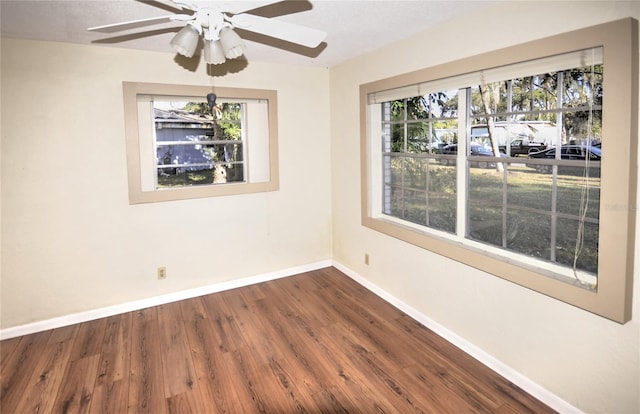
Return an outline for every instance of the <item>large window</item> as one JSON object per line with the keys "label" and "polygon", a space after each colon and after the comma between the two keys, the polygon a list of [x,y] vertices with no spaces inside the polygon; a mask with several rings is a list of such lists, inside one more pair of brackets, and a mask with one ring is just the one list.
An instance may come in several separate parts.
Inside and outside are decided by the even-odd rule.
{"label": "large window", "polygon": [[229,88],[212,88],[205,87],[124,82],[124,91],[130,202],[135,203],[217,196],[274,190],[278,189],[276,110],[276,93],[271,91]]}
{"label": "large window", "polygon": [[[623,322],[630,318],[630,296],[633,267],[634,217],[637,139],[637,35],[635,21],[628,20],[557,37],[361,86],[363,132],[363,224],[618,321]],[[484,68],[488,60],[496,64]]]}

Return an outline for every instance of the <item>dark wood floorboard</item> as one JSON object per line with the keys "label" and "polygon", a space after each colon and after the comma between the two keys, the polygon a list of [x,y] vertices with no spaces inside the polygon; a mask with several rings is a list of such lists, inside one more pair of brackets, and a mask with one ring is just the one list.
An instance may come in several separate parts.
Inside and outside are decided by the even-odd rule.
{"label": "dark wood floorboard", "polygon": [[294,276],[11,339],[0,342],[0,413],[278,413],[550,413],[554,411],[349,278],[333,267]]}

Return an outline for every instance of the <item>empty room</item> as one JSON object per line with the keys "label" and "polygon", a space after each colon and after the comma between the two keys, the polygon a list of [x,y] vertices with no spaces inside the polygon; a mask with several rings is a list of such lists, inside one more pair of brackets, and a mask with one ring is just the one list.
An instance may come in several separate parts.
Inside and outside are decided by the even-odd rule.
{"label": "empty room", "polygon": [[348,1],[1,0],[0,412],[183,413],[408,413],[640,413],[640,237],[638,207],[639,37],[640,1]]}

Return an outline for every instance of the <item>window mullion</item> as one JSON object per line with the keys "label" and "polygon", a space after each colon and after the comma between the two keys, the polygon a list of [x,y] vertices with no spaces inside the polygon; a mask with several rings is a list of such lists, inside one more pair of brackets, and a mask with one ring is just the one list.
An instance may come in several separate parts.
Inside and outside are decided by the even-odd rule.
{"label": "window mullion", "polygon": [[152,156],[154,168],[153,173],[153,188],[158,188],[159,183],[158,176],[158,172],[160,168],[160,164],[158,162],[157,152],[159,143],[157,135],[157,130],[155,126],[155,112],[153,103],[153,99],[148,106],[149,115],[151,122],[152,144],[153,142],[152,148],[153,152]]}
{"label": "window mullion", "polygon": [[467,142],[471,131],[470,114],[471,88],[460,89],[458,96],[458,149],[456,159],[456,170],[457,196],[456,233],[459,238],[464,238],[468,236],[469,209],[468,208],[468,189],[467,185],[468,179],[468,170],[466,161],[467,147]]}
{"label": "window mullion", "polygon": [[[507,164],[502,170],[503,174],[502,181],[502,244],[503,248],[507,248],[508,238],[507,234],[508,218],[508,210],[507,206],[508,198],[508,173],[509,165]],[[510,79],[507,83],[507,111],[510,112],[513,110],[513,94],[512,82]],[[507,152],[507,156],[511,157],[511,141],[508,136],[505,142],[505,147]],[[509,124],[506,128],[509,132],[511,117],[508,118]],[[495,156],[499,156],[499,154],[494,154]]]}
{"label": "window mullion", "polygon": [[241,114],[240,129],[240,141],[239,141],[242,145],[242,164],[244,164],[243,169],[246,173],[248,175],[251,170],[251,157],[249,157],[250,146],[250,142],[247,138],[247,134],[248,128],[247,121],[249,117],[247,104],[242,104],[240,107]]}
{"label": "window mullion", "polygon": [[[551,202],[550,257],[550,261],[556,263],[557,231],[557,224],[558,218],[557,211],[558,175],[557,177],[558,169],[557,165],[552,166],[552,187]],[[561,111],[559,111],[557,117],[557,131],[555,139],[556,151],[556,159],[561,159],[562,147],[562,137],[563,115]],[[562,109],[563,107],[564,82],[563,71],[557,72],[557,108]]]}

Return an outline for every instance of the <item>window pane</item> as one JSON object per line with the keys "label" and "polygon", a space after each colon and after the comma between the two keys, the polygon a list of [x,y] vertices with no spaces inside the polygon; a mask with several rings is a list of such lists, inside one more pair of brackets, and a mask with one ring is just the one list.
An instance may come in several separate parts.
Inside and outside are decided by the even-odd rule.
{"label": "window pane", "polygon": [[469,208],[469,221],[468,232],[471,239],[497,246],[502,246],[502,226],[503,217],[501,208],[483,204],[476,204],[470,203]]}
{"label": "window pane", "polygon": [[399,186],[402,185],[403,179],[402,165],[403,159],[402,157],[390,156],[385,156],[384,161],[388,174],[385,174],[385,183]]}
{"label": "window pane", "polygon": [[540,210],[544,212],[550,212],[552,204],[552,175],[539,173],[534,168],[528,168],[521,164],[510,166],[507,181],[507,201],[510,206]]}
{"label": "window pane", "polygon": [[565,87],[563,93],[563,107],[567,108],[574,107],[584,107],[590,104],[598,106],[602,104],[602,97],[603,65],[594,65],[594,66],[570,69],[563,72],[564,83]]}
{"label": "window pane", "polygon": [[402,190],[401,188],[388,185],[385,185],[384,190],[384,198],[383,211],[384,213],[394,217],[402,218],[404,217],[403,213]]}
{"label": "window pane", "polygon": [[447,118],[449,119],[458,117],[458,89],[450,90],[428,94],[425,98],[428,102],[430,118]]}
{"label": "window pane", "polygon": [[556,249],[556,259],[558,263],[566,266],[573,267],[574,259],[577,253],[576,268],[591,273],[596,274],[598,265],[598,244],[599,228],[598,224],[588,223],[581,223],[577,220],[567,219],[560,218],[557,224],[558,227]]}
{"label": "window pane", "polygon": [[455,233],[456,229],[456,197],[447,194],[433,193],[429,195],[428,225],[429,227],[451,233]]}
{"label": "window pane", "polygon": [[408,135],[406,152],[413,153],[422,153],[429,152],[430,146],[429,132],[430,128],[430,123],[421,122],[407,123],[407,133]]}
{"label": "window pane", "polygon": [[429,167],[429,191],[432,192],[446,194],[455,197],[457,188],[456,177],[456,172],[455,168],[449,167],[444,167],[437,164],[434,160],[430,160]]}
{"label": "window pane", "polygon": [[456,231],[457,204],[456,185],[456,172],[454,167],[443,167],[430,160],[429,170],[428,217],[428,226],[437,229],[453,233]]}
{"label": "window pane", "polygon": [[[600,179],[596,177],[587,178],[581,175],[576,176],[568,175],[559,175],[558,180],[557,192],[558,196],[557,209],[559,213],[577,216],[584,210],[587,217],[594,220],[598,220],[600,207]],[[582,168],[576,168],[572,170],[582,171]],[[569,167],[561,167],[563,170]]]}
{"label": "window pane", "polygon": [[425,119],[429,117],[428,105],[427,98],[420,96],[405,99],[403,102],[406,112],[406,120],[421,120]]}
{"label": "window pane", "polygon": [[519,210],[509,210],[507,214],[507,223],[505,235],[507,249],[535,258],[545,260],[550,260],[551,232],[551,215]]}
{"label": "window pane", "polygon": [[564,144],[585,145],[590,145],[590,143],[596,143],[602,141],[602,112],[599,110],[594,110],[590,111],[584,111],[568,112],[563,115],[563,131],[566,131],[566,138],[563,142]]}
{"label": "window pane", "polygon": [[469,175],[469,195],[468,197],[470,201],[476,200],[485,203],[493,203],[498,205],[502,205],[503,195],[503,190],[502,175],[494,173],[484,173],[484,171],[472,169]]}
{"label": "window pane", "polygon": [[402,152],[406,152],[406,142],[405,125],[401,123],[400,124],[396,123],[391,125],[391,149],[390,147],[391,152],[396,152],[400,153]]}
{"label": "window pane", "polygon": [[512,104],[511,111],[518,112],[543,111],[550,110],[557,108],[557,91],[558,79],[556,73],[546,73],[514,79],[511,81],[512,91]]}
{"label": "window pane", "polygon": [[425,190],[427,187],[427,168],[428,160],[425,158],[406,158],[405,163],[405,186],[414,189],[418,189]]}
{"label": "window pane", "polygon": [[397,100],[389,103],[390,117],[385,119],[392,122],[396,121],[404,121],[406,118],[405,110],[406,108],[406,100]]}
{"label": "window pane", "polygon": [[475,116],[480,115],[500,113],[504,113],[508,111],[507,90],[507,82],[495,82],[484,85],[475,85],[471,86],[471,90],[470,115]]}
{"label": "window pane", "polygon": [[192,164],[208,164],[214,161],[214,157],[216,145],[192,144],[194,145],[158,145],[156,150],[158,168],[163,168],[164,165],[184,166]]}
{"label": "window pane", "polygon": [[426,225],[426,193],[423,191],[405,190],[403,199],[404,219],[417,224]]}

